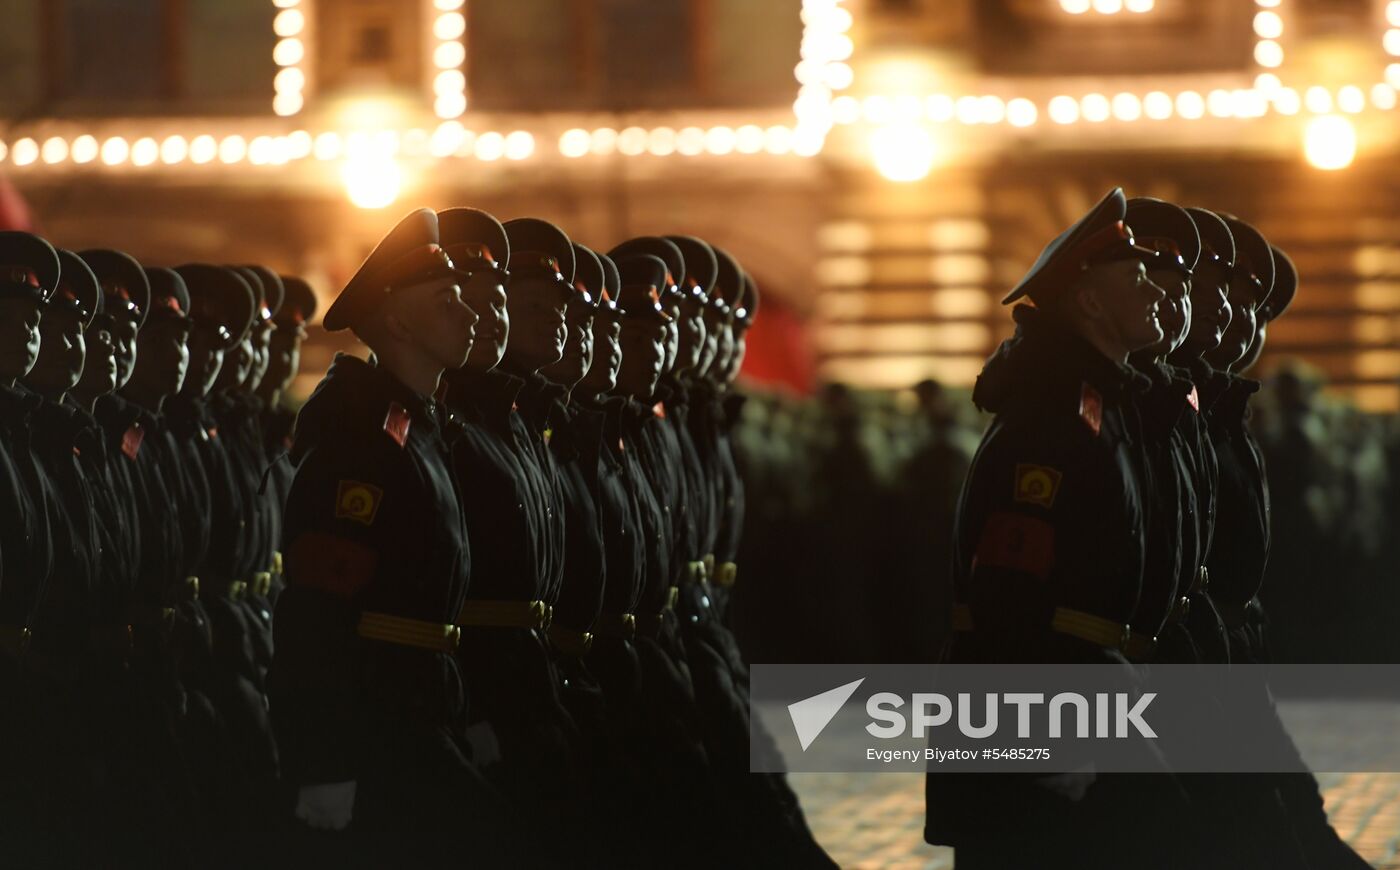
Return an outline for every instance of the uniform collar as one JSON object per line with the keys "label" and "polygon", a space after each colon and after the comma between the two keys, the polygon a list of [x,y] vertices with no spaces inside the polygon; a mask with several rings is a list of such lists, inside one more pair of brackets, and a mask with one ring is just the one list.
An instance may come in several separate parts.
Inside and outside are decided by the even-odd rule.
{"label": "uniform collar", "polygon": [[497,369],[486,372],[477,372],[463,368],[448,372],[446,376],[448,387],[445,401],[450,409],[478,419],[504,420],[516,407],[520,393],[525,384],[522,379]]}

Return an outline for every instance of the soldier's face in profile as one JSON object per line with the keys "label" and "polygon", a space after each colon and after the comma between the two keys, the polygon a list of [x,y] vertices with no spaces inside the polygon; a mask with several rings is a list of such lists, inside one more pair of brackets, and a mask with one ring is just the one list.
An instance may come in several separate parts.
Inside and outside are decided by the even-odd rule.
{"label": "soldier's face in profile", "polygon": [[120,389],[130,379],[136,359],[138,327],[136,321],[128,317],[117,317],[112,327],[112,337],[116,367],[116,383],[113,389]]}
{"label": "soldier's face in profile", "polygon": [[26,380],[35,389],[48,394],[64,394],[77,384],[83,371],[86,354],[83,326],[77,315],[70,311],[61,309],[51,309],[43,316],[40,328],[41,342],[38,356]]}
{"label": "soldier's face in profile", "polygon": [[243,384],[244,388],[250,392],[255,391],[267,373],[270,362],[270,348],[271,338],[277,328],[271,320],[255,325],[252,332],[252,346],[253,356],[252,365]]}
{"label": "soldier's face in profile", "polygon": [[477,315],[462,299],[459,285],[451,278],[441,278],[399,289],[391,295],[389,313],[401,328],[396,331],[397,338],[417,346],[433,362],[445,370],[460,368],[466,361],[474,343]]}
{"label": "soldier's face in profile", "polygon": [[147,322],[138,335],[136,361],[131,378],[131,384],[145,394],[162,397],[173,395],[182,390],[190,362],[189,341],[192,335],[188,320],[161,317]]}
{"label": "soldier's face in profile", "polygon": [[644,400],[654,393],[658,379],[662,373],[665,354],[665,343],[668,331],[665,325],[637,318],[623,318],[620,337],[621,353],[621,364],[618,373],[616,391],[625,395]]}
{"label": "soldier's face in profile", "polygon": [[733,350],[728,360],[724,373],[724,383],[731,384],[736,380],[746,355],[746,334],[749,327],[745,324],[735,324],[733,331]]}
{"label": "soldier's face in profile", "polygon": [[696,374],[701,377],[707,376],[713,366],[718,352],[721,339],[720,334],[726,327],[726,317],[714,308],[707,306],[704,313],[705,334],[700,357],[695,368]]}
{"label": "soldier's face in profile", "polygon": [[1150,280],[1164,291],[1166,297],[1158,307],[1158,318],[1163,331],[1163,340],[1153,348],[1158,355],[1166,355],[1180,347],[1189,330],[1192,317],[1191,294],[1191,279],[1176,270],[1155,270],[1148,273]]}
{"label": "soldier's face in profile", "polygon": [[622,328],[620,320],[616,315],[599,315],[594,317],[591,331],[594,350],[592,360],[587,372],[580,385],[592,393],[601,394],[611,392],[617,385],[618,374],[622,361],[621,334]]}
{"label": "soldier's face in profile", "polygon": [[1225,369],[1243,358],[1255,339],[1257,325],[1256,312],[1260,288],[1251,274],[1246,261],[1236,268],[1230,279],[1227,292],[1230,312],[1230,322],[1223,332],[1218,348],[1206,355],[1207,360],[1218,369]]}
{"label": "soldier's face in profile", "polygon": [[668,373],[674,370],[678,357],[680,338],[680,322],[681,316],[680,307],[673,297],[663,297],[662,303],[664,311],[670,316],[671,320],[666,324],[663,346],[662,374]]}
{"label": "soldier's face in profile", "polygon": [[107,394],[116,389],[118,372],[113,327],[108,317],[99,315],[87,329],[85,333],[86,356],[81,377],[75,389],[84,396],[94,397]]}
{"label": "soldier's face in profile", "polygon": [[1087,283],[1095,303],[1093,308],[1086,309],[1092,318],[1098,321],[1100,329],[1128,352],[1152,346],[1162,340],[1163,333],[1158,314],[1159,305],[1165,298],[1165,292],[1151,281],[1142,262],[1135,259],[1114,261],[1092,266]]}
{"label": "soldier's face in profile", "polygon": [[559,282],[539,277],[529,276],[521,278],[512,278],[507,298],[507,307],[512,324],[511,336],[505,352],[518,364],[530,372],[561,360],[566,335],[565,318],[566,297],[561,291]]}
{"label": "soldier's face in profile", "polygon": [[272,333],[269,343],[267,368],[260,383],[276,391],[281,392],[286,390],[298,371],[300,362],[300,349],[302,338],[298,329],[278,329]]}
{"label": "soldier's face in profile", "polygon": [[593,324],[594,315],[592,310],[579,305],[570,305],[566,314],[566,327],[567,335],[561,358],[558,362],[541,369],[541,374],[553,383],[571,387],[581,381],[592,365],[594,354]]}
{"label": "soldier's face in profile", "polygon": [[472,371],[483,372],[494,369],[504,355],[510,332],[510,321],[507,309],[506,291],[497,272],[488,271],[473,274],[461,287],[461,295],[464,301],[480,318],[476,326],[475,340],[466,365]]}
{"label": "soldier's face in profile", "polygon": [[677,373],[696,371],[703,356],[706,337],[706,326],[702,307],[694,298],[689,297],[680,305],[681,317],[678,329],[678,343],[675,362],[671,370]]}
{"label": "soldier's face in profile", "polygon": [[705,375],[711,382],[719,384],[724,382],[730,366],[735,347],[734,325],[732,320],[726,317],[719,317],[715,330],[715,354],[710,364],[705,370]]}
{"label": "soldier's face in profile", "polygon": [[1203,256],[1195,269],[1190,286],[1191,315],[1186,337],[1180,349],[1189,356],[1196,357],[1217,347],[1224,331],[1231,319],[1231,311],[1228,303],[1226,279],[1222,270],[1216,262]]}
{"label": "soldier's face in profile", "polygon": [[217,381],[224,362],[224,351],[219,344],[217,335],[207,328],[196,325],[191,331],[186,344],[188,353],[187,362],[188,375],[184,380],[182,391],[193,397],[202,397],[207,395]]}
{"label": "soldier's face in profile", "polygon": [[0,379],[10,382],[24,377],[34,366],[40,351],[42,310],[38,302],[28,298],[8,297],[0,299]]}
{"label": "soldier's face in profile", "polygon": [[243,340],[224,352],[222,366],[214,385],[214,391],[220,392],[230,389],[235,389],[245,383],[253,367],[256,354],[251,336],[245,336]]}

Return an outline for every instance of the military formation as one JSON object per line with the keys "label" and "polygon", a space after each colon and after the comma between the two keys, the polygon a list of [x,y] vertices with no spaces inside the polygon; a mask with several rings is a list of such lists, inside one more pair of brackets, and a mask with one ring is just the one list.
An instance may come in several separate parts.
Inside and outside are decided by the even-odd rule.
{"label": "military formation", "polygon": [[742,400],[732,389],[760,301],[756,284],[730,254],[693,236],[634,237],[603,253],[576,243],[550,222],[458,208],[413,211],[385,236],[323,315],[327,331],[349,330],[369,348],[368,359],[340,354],[298,412],[286,397],[318,300],[305,281],[257,266],[150,266],[114,249],[70,252],[28,233],[0,233],[0,662],[3,846],[33,864],[275,866],[314,862],[398,867],[423,858],[534,866],[707,865],[829,866],[783,777],[749,774],[748,670],[727,622],[745,503],[729,431]]}
{"label": "military formation", "polygon": [[[1017,332],[994,353],[977,380],[972,400],[995,416],[973,459],[956,512],[952,543],[953,633],[947,660],[962,663],[1058,662],[1111,665],[1264,663],[1270,659],[1260,594],[1270,543],[1270,501],[1262,451],[1248,423],[1249,402],[1260,384],[1242,375],[1260,355],[1268,325],[1285,312],[1297,292],[1298,276],[1288,257],[1249,224],[1231,215],[1113,192],[1049,245],[1005,302],[1031,301],[1012,310]],[[1328,824],[1315,778],[1305,774],[1172,776],[1165,758],[1161,774],[1106,775],[1083,769],[1065,774],[928,775],[926,839],[956,846],[959,867],[1212,867],[1325,868],[1366,867]],[[1254,740],[1297,755],[1264,686],[1219,694],[1219,715],[1201,723],[1203,730],[1241,729]]]}

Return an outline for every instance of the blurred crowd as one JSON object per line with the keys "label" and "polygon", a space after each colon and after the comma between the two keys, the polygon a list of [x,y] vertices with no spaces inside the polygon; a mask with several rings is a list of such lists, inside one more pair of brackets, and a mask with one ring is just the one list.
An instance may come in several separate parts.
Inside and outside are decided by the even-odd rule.
{"label": "blurred crowd", "polygon": [[[949,576],[950,538],[960,488],[989,418],[976,411],[968,392],[925,380],[907,391],[859,391],[834,382],[807,399],[780,392],[751,391],[735,431],[736,448],[747,486],[748,503],[741,561],[761,582],[736,587],[733,616],[750,662],[933,662],[948,636],[952,595]],[[1324,377],[1301,362],[1286,361],[1264,377],[1251,424],[1265,451],[1272,507],[1272,546],[1263,593],[1276,660],[1301,662],[1400,662],[1400,634],[1393,629],[1400,602],[1400,416],[1370,414],[1325,391]]]}

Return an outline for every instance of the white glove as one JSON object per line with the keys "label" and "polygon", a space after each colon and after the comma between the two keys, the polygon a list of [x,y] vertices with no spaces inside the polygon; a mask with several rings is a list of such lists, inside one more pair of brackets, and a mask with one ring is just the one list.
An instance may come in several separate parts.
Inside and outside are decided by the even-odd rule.
{"label": "white glove", "polygon": [[356,792],[356,781],[349,782],[308,785],[300,788],[295,813],[298,818],[313,828],[340,831],[350,823]]}

